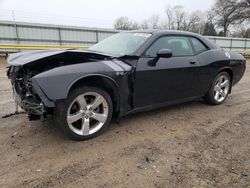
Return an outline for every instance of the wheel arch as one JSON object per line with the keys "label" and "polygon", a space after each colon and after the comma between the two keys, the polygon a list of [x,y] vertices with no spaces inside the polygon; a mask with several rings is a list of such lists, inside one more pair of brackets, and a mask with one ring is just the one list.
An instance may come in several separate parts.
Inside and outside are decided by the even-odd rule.
{"label": "wheel arch", "polygon": [[225,72],[229,74],[231,81],[231,85],[229,93],[231,93],[233,80],[233,72],[231,68],[227,67],[223,68],[218,72],[218,74],[222,72]]}
{"label": "wheel arch", "polygon": [[99,74],[92,74],[90,75],[86,75],[74,81],[69,87],[67,91],[67,96],[69,95],[70,91],[78,87],[86,86],[93,87],[97,87],[102,89],[108,93],[110,95],[113,105],[114,114],[115,114],[119,112],[120,103],[119,89],[118,85],[115,80],[108,76]]}
{"label": "wheel arch", "polygon": [[231,81],[233,80],[233,72],[231,68],[227,67],[225,68],[223,68],[217,73],[226,72],[229,74]]}

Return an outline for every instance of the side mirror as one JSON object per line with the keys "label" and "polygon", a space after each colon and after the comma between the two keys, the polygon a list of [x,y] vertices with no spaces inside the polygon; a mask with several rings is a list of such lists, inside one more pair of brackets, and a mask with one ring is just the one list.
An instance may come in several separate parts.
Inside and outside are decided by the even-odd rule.
{"label": "side mirror", "polygon": [[160,58],[169,58],[173,56],[172,50],[168,49],[162,49],[157,52],[157,56]]}
{"label": "side mirror", "polygon": [[149,61],[148,64],[150,66],[156,66],[156,64],[159,60],[161,58],[169,58],[173,56],[172,50],[168,49],[160,49],[157,53],[157,55],[154,59]]}

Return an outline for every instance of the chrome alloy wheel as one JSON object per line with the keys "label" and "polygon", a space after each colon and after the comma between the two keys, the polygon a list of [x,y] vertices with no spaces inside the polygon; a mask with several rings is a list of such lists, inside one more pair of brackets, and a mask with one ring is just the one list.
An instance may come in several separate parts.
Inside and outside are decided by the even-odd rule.
{"label": "chrome alloy wheel", "polygon": [[82,136],[87,136],[91,135],[95,133],[102,128],[106,121],[108,116],[109,111],[108,104],[104,97],[98,93],[96,92],[88,92],[81,95],[74,99],[72,103],[70,105],[67,111],[67,122],[70,129],[75,133]]}
{"label": "chrome alloy wheel", "polygon": [[229,92],[230,85],[230,81],[228,77],[224,75],[221,75],[217,80],[215,85],[214,88],[214,98],[217,102],[221,102],[225,100]]}

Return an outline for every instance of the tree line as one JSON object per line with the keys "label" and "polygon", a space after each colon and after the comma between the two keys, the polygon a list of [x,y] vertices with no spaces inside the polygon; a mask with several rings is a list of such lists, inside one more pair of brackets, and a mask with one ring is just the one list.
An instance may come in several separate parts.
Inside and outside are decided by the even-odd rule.
{"label": "tree line", "polygon": [[250,38],[250,0],[216,0],[215,4],[214,4],[210,10],[206,12],[196,11],[190,13],[186,12],[183,6],[172,6],[170,5],[166,6],[163,18],[156,14],[152,15],[150,18],[146,19],[140,23],[129,19],[128,17],[121,17],[116,20],[114,24],[114,28],[118,30],[124,30],[147,29],[158,29],[181,30],[188,31],[198,33],[203,35],[212,36],[228,36]]}

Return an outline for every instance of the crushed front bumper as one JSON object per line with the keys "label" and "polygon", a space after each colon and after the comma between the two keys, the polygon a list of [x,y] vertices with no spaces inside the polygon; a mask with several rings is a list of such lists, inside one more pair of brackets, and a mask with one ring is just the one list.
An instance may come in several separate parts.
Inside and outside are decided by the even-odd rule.
{"label": "crushed front bumper", "polygon": [[21,99],[14,88],[13,89],[13,93],[15,102],[24,110],[26,111],[28,115],[35,115],[40,116],[44,114],[45,113],[44,106],[42,103],[35,103],[31,101],[30,102],[27,98],[27,100],[24,99],[24,100]]}

